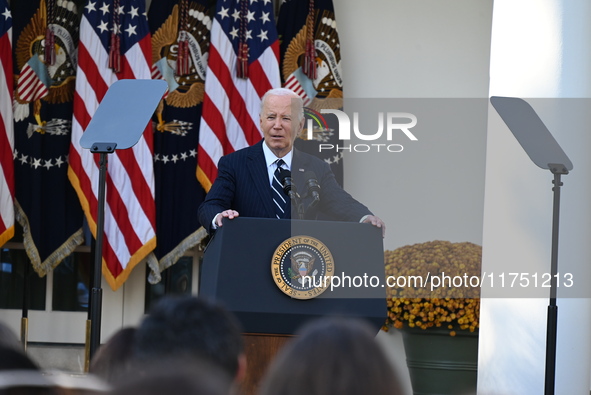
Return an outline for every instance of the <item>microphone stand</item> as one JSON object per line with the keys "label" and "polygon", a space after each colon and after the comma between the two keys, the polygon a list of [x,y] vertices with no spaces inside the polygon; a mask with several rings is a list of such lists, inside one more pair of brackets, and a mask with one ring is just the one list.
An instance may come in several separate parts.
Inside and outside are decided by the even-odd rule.
{"label": "microphone stand", "polygon": [[[303,220],[305,217],[306,212],[318,204],[320,200],[320,188],[313,172],[309,172],[310,179],[306,182],[308,190],[302,198],[298,193],[295,185],[292,181],[290,172],[286,170],[281,176],[281,183],[283,187],[283,191],[288,195],[292,204],[297,208],[298,219]],[[313,199],[312,201],[305,209],[302,199],[312,195]]]}
{"label": "microphone stand", "polygon": [[309,171],[304,174],[304,178],[307,178],[306,184],[307,190],[305,197],[310,196],[314,199],[311,201],[306,210],[307,211],[316,206],[320,201],[320,186],[317,181],[315,173],[311,171]]}
{"label": "microphone stand", "polygon": [[290,195],[291,200],[292,198],[292,203],[296,206],[298,215],[298,219],[303,220],[305,216],[305,211],[306,211],[303,206],[303,204],[299,195],[299,194],[291,192]]}
{"label": "microphone stand", "polygon": [[285,170],[281,172],[281,184],[283,187],[283,191],[287,194],[290,199],[292,206],[293,204],[297,208],[298,218],[300,220],[304,219],[305,211],[300,196],[297,192],[297,190],[291,178],[291,174],[288,170],[282,169]]}

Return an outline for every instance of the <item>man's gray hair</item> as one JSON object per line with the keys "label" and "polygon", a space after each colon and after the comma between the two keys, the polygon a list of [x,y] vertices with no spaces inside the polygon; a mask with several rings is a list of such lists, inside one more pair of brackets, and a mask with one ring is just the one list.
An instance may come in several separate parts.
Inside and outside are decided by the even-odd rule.
{"label": "man's gray hair", "polygon": [[304,106],[302,98],[293,91],[287,88],[274,88],[267,91],[263,96],[261,100],[261,104],[260,113],[262,114],[263,109],[266,99],[270,96],[292,96],[296,101],[298,107],[301,111],[297,111],[298,119],[296,120],[301,121],[304,117]]}

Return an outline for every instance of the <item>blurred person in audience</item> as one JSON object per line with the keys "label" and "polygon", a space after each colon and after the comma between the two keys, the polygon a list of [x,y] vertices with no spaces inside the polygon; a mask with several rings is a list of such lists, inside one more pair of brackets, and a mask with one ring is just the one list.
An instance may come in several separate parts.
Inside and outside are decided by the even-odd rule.
{"label": "blurred person in audience", "polygon": [[[13,345],[16,338],[16,344],[21,345],[14,334],[14,339],[10,340],[3,337],[0,343],[0,395],[57,395],[59,394],[52,381],[48,380],[42,373],[36,363],[25,354],[20,347]],[[3,331],[3,335],[11,332]]]}
{"label": "blurred person in audience", "polygon": [[151,362],[144,366],[140,374],[130,375],[124,378],[122,377],[115,383],[110,395],[127,395],[131,394],[152,395],[167,395],[172,394],[195,395],[228,395],[232,394],[233,379],[221,368],[207,360],[191,357],[187,359],[181,357],[174,360],[167,360]]}
{"label": "blurred person in audience", "polygon": [[194,358],[204,360],[224,370],[237,383],[242,381],[246,372],[246,359],[244,351],[240,325],[234,315],[219,305],[191,296],[180,296],[172,297],[168,296],[161,299],[141,322],[134,337],[133,348],[133,358],[134,366],[156,361],[161,362],[167,360],[175,361],[180,358],[187,360]]}
{"label": "blurred person in audience", "polygon": [[393,369],[383,350],[375,339],[375,334],[365,322],[350,318],[321,318],[306,325],[298,332],[296,337],[283,348],[272,362],[261,383],[259,395],[332,395],[388,394],[397,395],[402,394],[401,386]]}
{"label": "blurred person in audience", "polygon": [[98,377],[92,374],[85,374],[69,372],[65,372],[56,370],[51,370],[43,372],[44,377],[50,380],[57,390],[57,395],[101,395],[111,390],[111,387],[104,381]]}
{"label": "blurred person in audience", "polygon": [[89,395],[103,393],[110,388],[104,383],[91,375],[74,374],[57,371],[42,371],[38,365],[23,351],[22,346],[15,334],[5,325],[0,322],[0,395]]}
{"label": "blurred person in audience", "polygon": [[126,327],[119,330],[111,336],[107,342],[100,346],[91,361],[89,371],[98,377],[108,382],[113,382],[120,376],[129,373],[129,367],[131,358],[133,339],[137,329],[133,327]]}
{"label": "blurred person in audience", "polygon": [[22,344],[19,340],[17,336],[12,329],[5,324],[0,320],[0,345],[3,346],[13,347],[14,348],[20,350],[22,349]]}

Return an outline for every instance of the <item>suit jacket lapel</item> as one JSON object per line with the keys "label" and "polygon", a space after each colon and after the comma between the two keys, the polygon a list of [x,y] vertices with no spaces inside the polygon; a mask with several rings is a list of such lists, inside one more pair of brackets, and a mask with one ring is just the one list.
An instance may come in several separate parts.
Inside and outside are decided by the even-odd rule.
{"label": "suit jacket lapel", "polygon": [[253,146],[248,157],[247,167],[253,183],[264,206],[267,212],[268,217],[275,218],[275,212],[273,206],[271,191],[270,185],[268,181],[268,176],[262,145],[263,141],[262,141]]}

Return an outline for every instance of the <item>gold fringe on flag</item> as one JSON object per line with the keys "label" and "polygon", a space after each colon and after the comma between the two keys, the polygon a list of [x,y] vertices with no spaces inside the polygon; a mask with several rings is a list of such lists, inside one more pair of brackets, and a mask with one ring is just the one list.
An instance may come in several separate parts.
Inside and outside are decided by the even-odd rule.
{"label": "gold fringe on flag", "polygon": [[187,237],[170,252],[163,257],[155,264],[148,262],[151,271],[148,277],[149,284],[155,284],[161,281],[161,272],[175,264],[184,255],[186,251],[198,245],[208,235],[204,227],[200,227],[199,229]]}
{"label": "gold fringe on flag", "polygon": [[28,217],[23,210],[19,203],[15,200],[14,204],[16,217],[23,229],[23,242],[27,254],[36,273],[42,277],[52,270],[67,257],[80,245],[84,242],[84,236],[82,227],[77,231],[57,249],[42,262],[37,248],[32,238]]}

